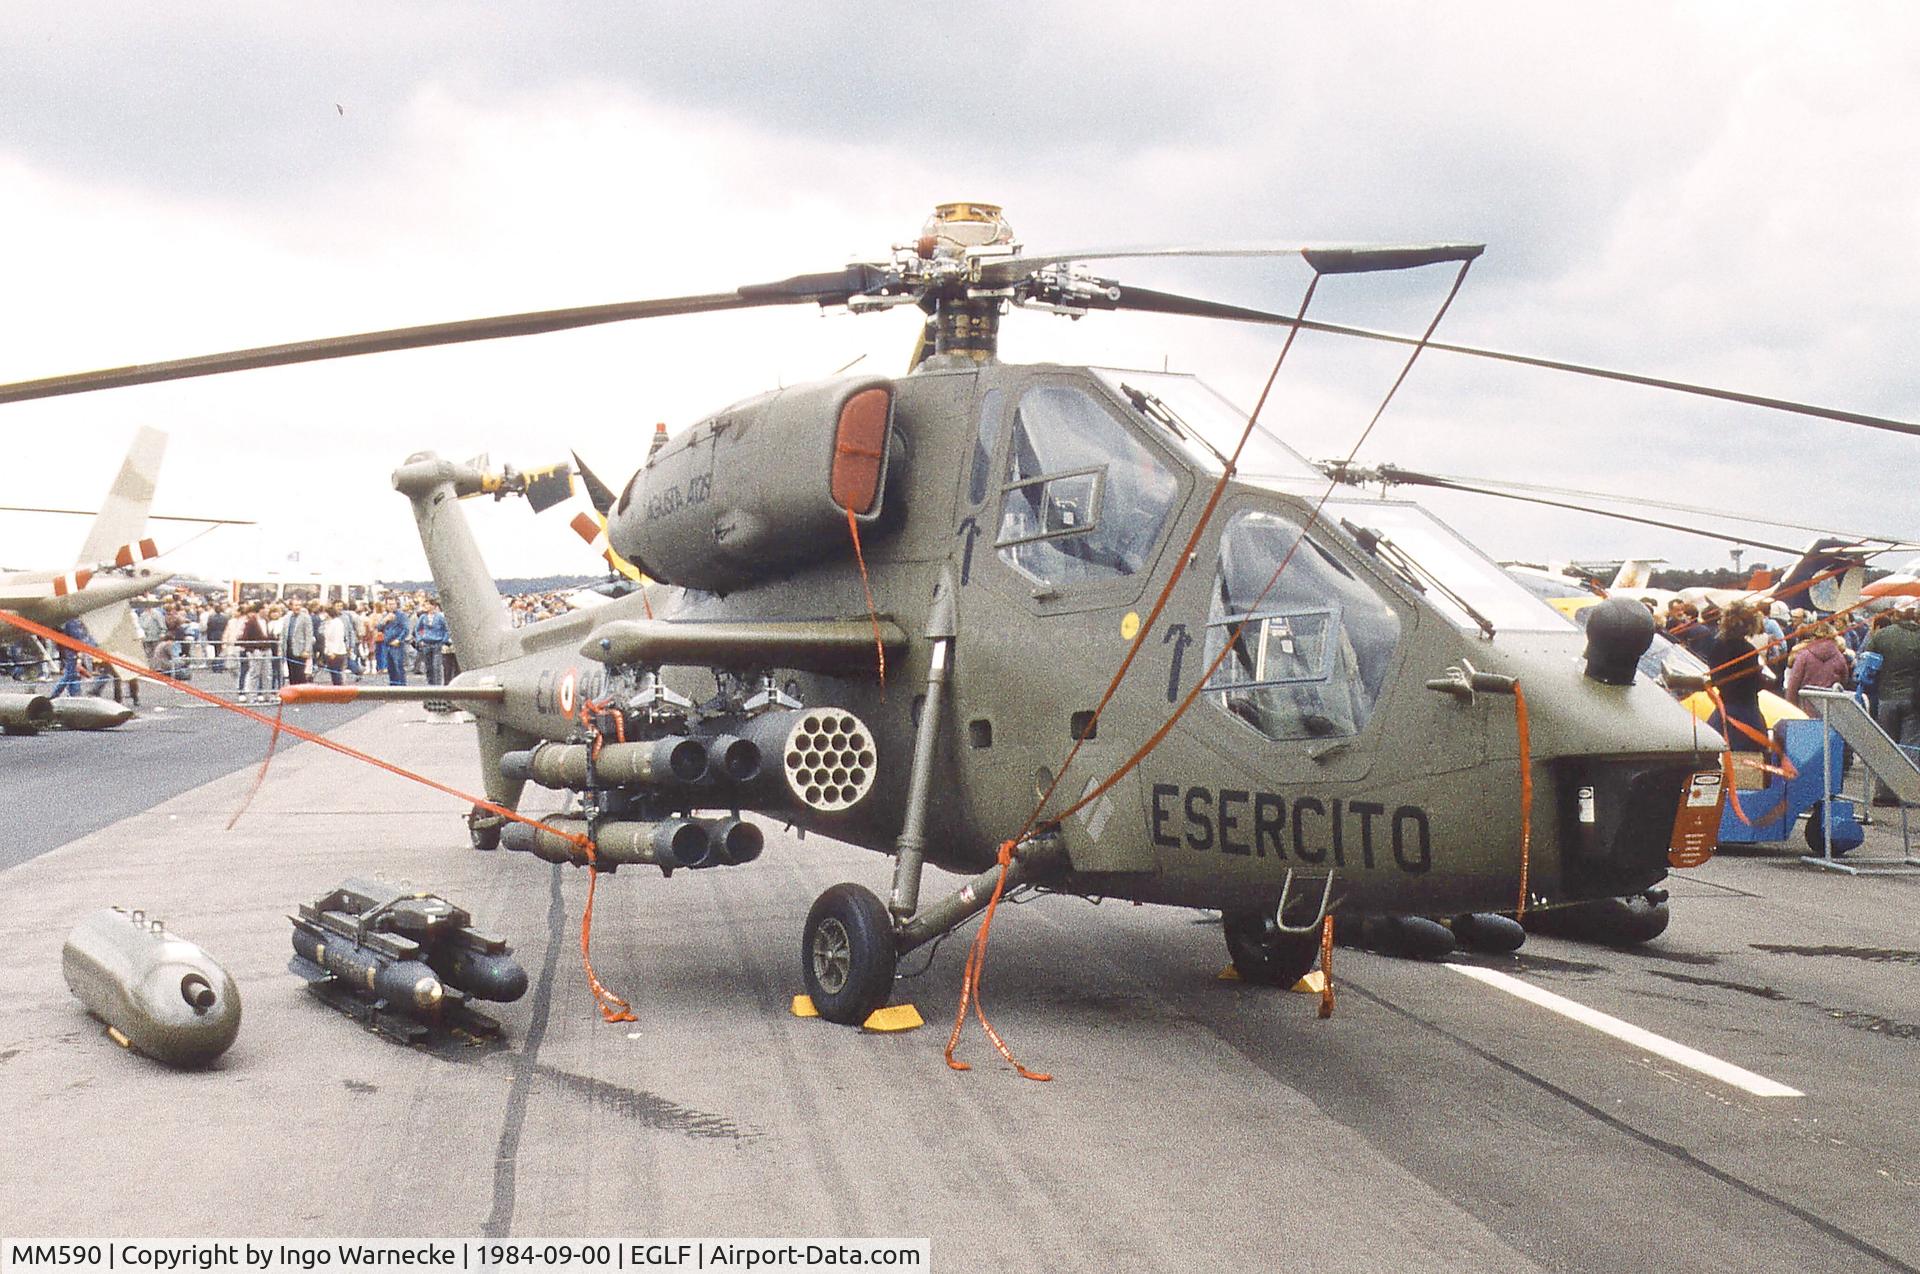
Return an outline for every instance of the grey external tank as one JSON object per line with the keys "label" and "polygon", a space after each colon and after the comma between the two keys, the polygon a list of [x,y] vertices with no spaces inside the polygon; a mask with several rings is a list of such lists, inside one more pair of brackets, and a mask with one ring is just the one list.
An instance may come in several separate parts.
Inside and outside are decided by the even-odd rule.
{"label": "grey external tank", "polygon": [[9,735],[31,735],[52,724],[54,716],[53,702],[44,695],[0,692],[0,732]]}
{"label": "grey external tank", "polygon": [[109,729],[125,723],[135,715],[132,708],[107,700],[89,696],[56,698],[52,702],[53,721],[64,730],[93,731]]}
{"label": "grey external tank", "polygon": [[114,1041],[175,1067],[198,1067],[210,1063],[233,1043],[241,1021],[241,998],[228,972],[201,948],[173,934],[143,912],[114,907],[88,915],[68,936],[63,951],[63,973],[68,986],[90,1013],[104,1023]]}

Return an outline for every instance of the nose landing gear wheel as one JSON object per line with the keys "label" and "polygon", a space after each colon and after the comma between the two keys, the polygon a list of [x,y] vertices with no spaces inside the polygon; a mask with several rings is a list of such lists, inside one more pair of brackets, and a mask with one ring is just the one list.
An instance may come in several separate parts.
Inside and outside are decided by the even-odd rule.
{"label": "nose landing gear wheel", "polygon": [[824,891],[811,907],[803,932],[802,951],[803,973],[808,992],[821,1017],[840,1024],[859,1025],[891,996],[896,968],[896,947],[890,914],[875,894],[859,885],[843,882]]}
{"label": "nose landing gear wheel", "polygon": [[1293,934],[1280,930],[1265,913],[1229,913],[1224,918],[1225,937],[1234,968],[1245,982],[1291,988],[1313,968],[1320,954],[1319,930],[1303,934]]}

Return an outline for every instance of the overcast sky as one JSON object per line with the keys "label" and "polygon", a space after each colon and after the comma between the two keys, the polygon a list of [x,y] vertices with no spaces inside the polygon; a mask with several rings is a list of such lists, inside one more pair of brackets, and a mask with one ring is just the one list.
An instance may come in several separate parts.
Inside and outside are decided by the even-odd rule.
{"label": "overcast sky", "polygon": [[[0,222],[7,234],[0,381],[479,314],[711,291],[882,256],[945,199],[999,201],[1028,248],[1277,239],[1486,242],[1441,337],[1916,419],[1920,411],[1920,8],[1909,3],[1477,4],[1017,4],[414,3],[93,5],[12,2],[0,51]],[[842,367],[902,368],[915,321],[789,310],[677,319],[4,406],[0,503],[97,505],[137,424],[172,434],[157,511],[260,518],[258,531],[218,532],[178,552],[180,568],[224,576],[286,557],[397,578],[425,574],[410,518],[388,475],[415,449],[537,465],[577,448],[611,483],[625,480],[659,420],[675,432],[732,400]],[[1794,520],[1920,538],[1920,440],[1432,353],[1422,360],[1361,458],[1454,473],[1768,510]],[[1250,406],[1280,337],[1195,320],[1014,314],[1003,329],[1004,357],[1173,366]],[[1700,566],[1728,560],[1713,541],[1456,495],[1425,501],[1495,557],[1654,556]],[[1403,357],[1322,338],[1297,347],[1268,421],[1309,456],[1345,454]],[[558,511],[536,519],[518,504],[474,508],[484,547],[501,575],[592,569]],[[1446,292],[1445,270],[1385,280],[1330,279],[1314,303],[1319,318],[1417,331]],[[1127,280],[1279,308],[1297,304],[1303,268],[1212,264],[1111,269]],[[85,534],[81,521],[0,514],[0,562],[20,566],[69,562]]]}

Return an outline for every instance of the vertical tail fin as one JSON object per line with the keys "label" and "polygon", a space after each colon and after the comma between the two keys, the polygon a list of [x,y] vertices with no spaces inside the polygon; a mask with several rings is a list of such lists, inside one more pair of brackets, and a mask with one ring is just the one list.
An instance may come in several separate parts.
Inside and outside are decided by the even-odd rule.
{"label": "vertical tail fin", "polygon": [[505,604],[481,555],[458,501],[461,494],[481,491],[482,475],[476,467],[445,461],[429,451],[413,455],[393,476],[394,487],[410,498],[427,561],[463,668],[473,669],[514,656],[520,647],[507,615]]}
{"label": "vertical tail fin", "polygon": [[1822,537],[1814,540],[1771,592],[1771,596],[1793,607],[1809,607],[1826,613],[1847,608],[1857,602],[1864,579],[1864,558],[1857,542],[1831,537]]}
{"label": "vertical tail fin", "polygon": [[167,441],[167,434],[143,426],[137,432],[99,514],[95,518],[76,564],[91,566],[113,560],[118,549],[142,539]]}
{"label": "vertical tail fin", "polygon": [[1664,559],[1635,559],[1629,558],[1621,563],[1609,588],[1609,592],[1648,588],[1650,584],[1654,566]]}

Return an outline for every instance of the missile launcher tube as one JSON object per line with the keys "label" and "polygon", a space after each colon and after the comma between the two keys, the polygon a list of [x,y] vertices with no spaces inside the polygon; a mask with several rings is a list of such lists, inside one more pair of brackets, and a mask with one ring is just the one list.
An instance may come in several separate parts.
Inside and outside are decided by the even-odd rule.
{"label": "missile launcher tube", "polygon": [[546,787],[568,789],[607,788],[634,785],[680,786],[699,782],[708,772],[708,748],[704,742],[686,737],[670,737],[651,742],[603,744],[596,758],[591,748],[583,744],[544,743],[528,751],[509,752],[501,760],[501,773],[508,780],[532,781]]}
{"label": "missile launcher tube", "polygon": [[762,749],[758,744],[729,734],[720,734],[705,739],[709,772],[717,782],[735,784],[750,783],[759,777],[763,767]]}
{"label": "missile launcher tube", "polygon": [[761,854],[764,844],[764,835],[758,826],[738,818],[709,818],[694,820],[706,833],[714,863],[725,865],[743,865],[757,859]]}
{"label": "missile launcher tube", "polygon": [[201,948],[170,933],[143,914],[110,907],[88,916],[69,934],[63,950],[62,969],[67,985],[89,1012],[106,1024],[117,1040],[164,1063],[179,1067],[197,1067],[211,1062],[232,1044],[241,1021],[241,999],[229,973]]}
{"label": "missile launcher tube", "polygon": [[[597,863],[603,866],[650,864],[671,867],[702,867],[714,860],[707,827],[700,821],[672,818],[654,822],[634,820],[603,820],[594,836]],[[501,847],[514,851],[531,853],[546,861],[583,866],[588,862],[584,849],[558,832],[587,837],[589,826],[584,818],[550,818],[543,821],[556,831],[515,822],[503,829]]]}
{"label": "missile launcher tube", "polygon": [[599,823],[593,835],[597,853],[605,859],[620,863],[652,863],[671,866],[704,867],[714,861],[707,828],[692,820],[671,818],[655,822],[632,820],[610,820]]}
{"label": "missile launcher tube", "polygon": [[545,861],[562,864],[585,865],[587,856],[575,843],[547,829],[549,827],[582,836],[588,833],[585,819],[548,817],[543,820],[548,827],[539,827],[519,822],[509,822],[502,828],[500,846],[509,851],[529,853]]}

